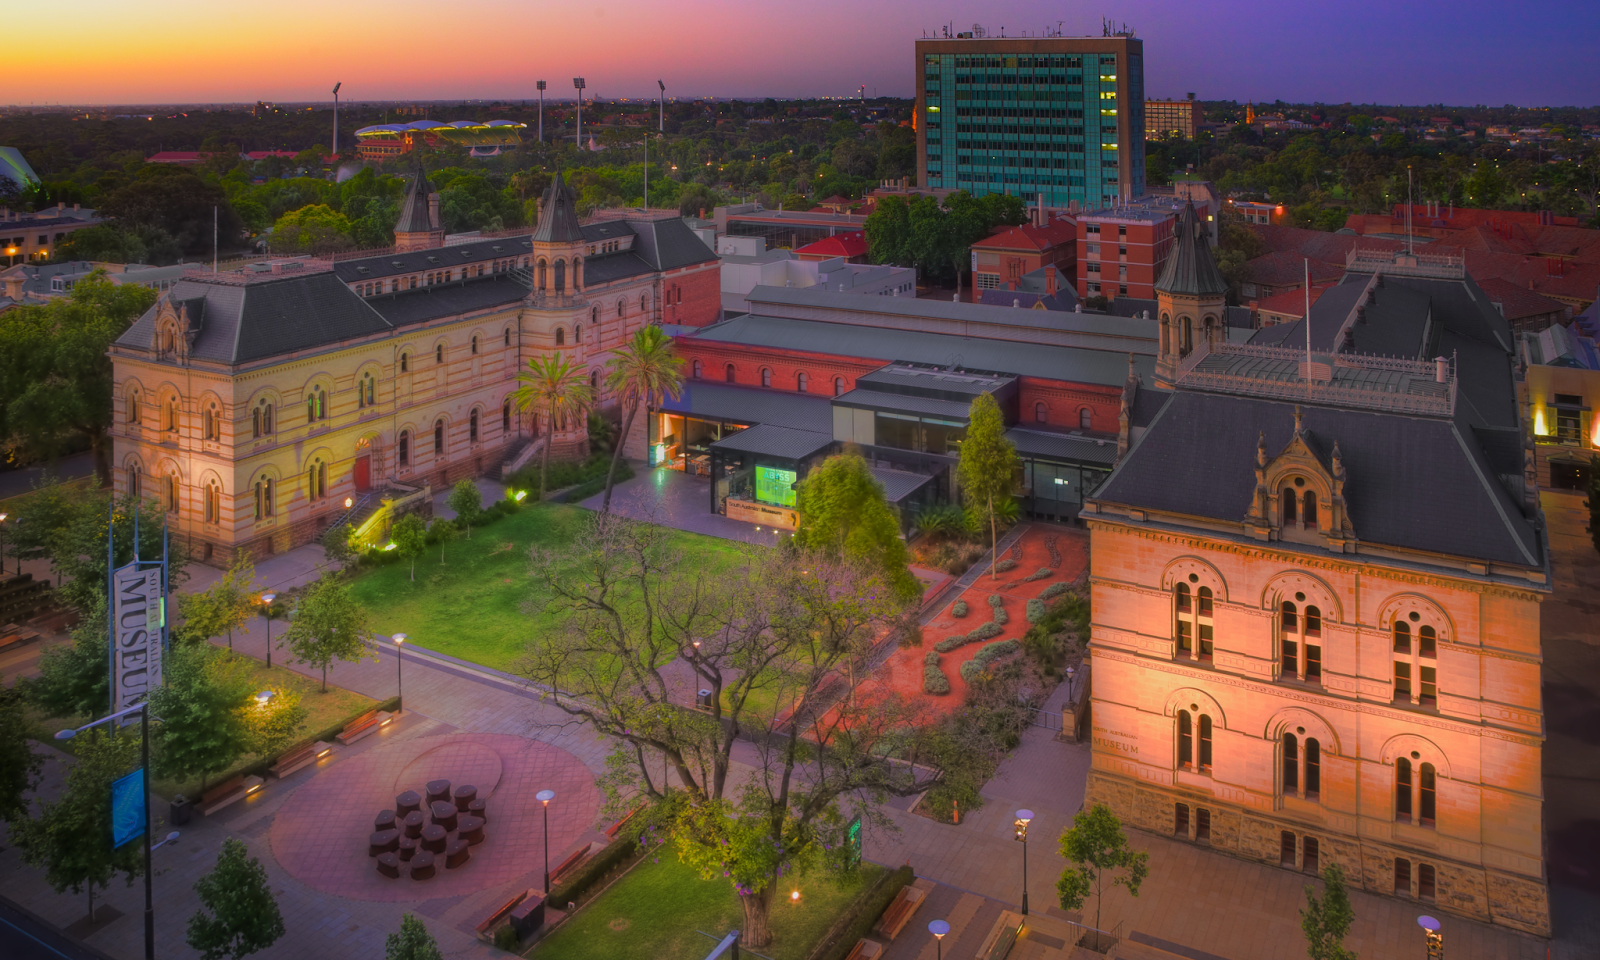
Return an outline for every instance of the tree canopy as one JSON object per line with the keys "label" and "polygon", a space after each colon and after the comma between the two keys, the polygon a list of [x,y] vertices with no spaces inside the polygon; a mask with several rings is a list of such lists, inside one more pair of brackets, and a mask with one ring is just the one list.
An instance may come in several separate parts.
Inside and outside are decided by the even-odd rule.
{"label": "tree canopy", "polygon": [[980,524],[989,527],[991,534],[991,578],[997,551],[997,526],[1000,519],[1013,515],[1010,507],[1020,465],[1014,446],[1007,437],[1003,417],[997,402],[991,394],[982,394],[971,405],[967,432],[960,448],[957,474],[969,512]]}
{"label": "tree canopy", "polygon": [[296,604],[293,618],[284,636],[284,641],[298,662],[321,669],[323,693],[327,688],[327,668],[336,660],[354,662],[377,654],[370,651],[371,634],[366,610],[351,598],[348,583],[326,577],[311,584]]}
{"label": "tree canopy", "polygon": [[244,842],[228,837],[223,842],[214,870],[196,882],[194,889],[204,909],[195,913],[188,921],[186,943],[201,954],[202,960],[237,960],[271,946],[287,932],[281,914],[271,891],[267,875],[258,858],[250,857]]}
{"label": "tree canopy", "polygon": [[882,487],[859,454],[845,454],[828,457],[797,485],[796,506],[800,521],[793,540],[798,547],[839,556],[851,561],[869,564],[881,571],[897,597],[908,601],[921,596],[921,584],[909,570],[909,554],[899,532],[899,524],[894,509],[888,504]]}

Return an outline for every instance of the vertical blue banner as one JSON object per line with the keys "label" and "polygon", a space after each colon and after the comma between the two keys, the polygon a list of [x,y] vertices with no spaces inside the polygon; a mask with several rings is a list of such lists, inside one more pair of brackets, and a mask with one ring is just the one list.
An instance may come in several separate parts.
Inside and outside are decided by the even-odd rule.
{"label": "vertical blue banner", "polygon": [[111,784],[113,847],[118,848],[142,836],[146,830],[148,818],[146,814],[145,799],[144,771],[141,767]]}

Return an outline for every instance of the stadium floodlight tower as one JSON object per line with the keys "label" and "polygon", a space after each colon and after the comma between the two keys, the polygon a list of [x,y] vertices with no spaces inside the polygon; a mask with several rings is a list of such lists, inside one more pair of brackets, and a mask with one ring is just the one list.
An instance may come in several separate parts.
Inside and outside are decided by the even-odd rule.
{"label": "stadium floodlight tower", "polygon": [[542,111],[544,99],[544,93],[547,87],[546,80],[537,80],[536,85],[539,95],[539,106],[538,137],[541,144],[543,143],[542,116]]}
{"label": "stadium floodlight tower", "polygon": [[333,124],[332,145],[332,154],[336,159],[338,152],[338,109],[339,101],[338,97],[339,91],[342,86],[342,82],[336,82],[332,92],[335,100]]}
{"label": "stadium floodlight tower", "polygon": [[585,89],[586,85],[584,78],[578,77],[573,79],[573,83],[574,87],[577,92],[577,122],[576,140],[580,152],[582,148],[581,127],[581,114],[583,90]]}
{"label": "stadium floodlight tower", "polygon": [[658,101],[660,114],[659,119],[659,132],[664,133],[664,82],[658,78],[658,86],[660,90],[660,94]]}

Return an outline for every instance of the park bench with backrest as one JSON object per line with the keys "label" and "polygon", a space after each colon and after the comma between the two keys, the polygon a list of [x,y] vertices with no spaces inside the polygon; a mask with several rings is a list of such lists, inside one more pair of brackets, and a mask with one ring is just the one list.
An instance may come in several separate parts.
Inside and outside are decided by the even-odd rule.
{"label": "park bench with backrest", "polygon": [[883,956],[883,946],[874,941],[862,937],[856,944],[844,960],[874,960]]}
{"label": "park bench with backrest", "polygon": [[891,940],[898,935],[921,904],[925,896],[925,889],[914,885],[901,888],[875,927],[875,931]]}
{"label": "park bench with backrest", "polygon": [[343,731],[335,736],[342,743],[348,745],[374,732],[392,717],[388,712],[373,710],[363,714],[345,726]]}
{"label": "park bench with backrest", "polygon": [[500,905],[474,927],[479,938],[489,939],[491,930],[515,908],[534,892],[533,890],[523,890]]}
{"label": "park bench with backrest", "polygon": [[561,876],[580,863],[592,850],[592,844],[585,844],[570,854],[550,872],[552,887],[556,884]]}
{"label": "park bench with backrest", "polygon": [[228,779],[204,792],[197,807],[198,811],[203,815],[209,815],[244,798],[260,787],[262,782],[260,777],[239,775]]}
{"label": "park bench with backrest", "polygon": [[332,745],[322,741],[309,741],[283,753],[268,770],[275,777],[281,779],[313,763],[333,750]]}

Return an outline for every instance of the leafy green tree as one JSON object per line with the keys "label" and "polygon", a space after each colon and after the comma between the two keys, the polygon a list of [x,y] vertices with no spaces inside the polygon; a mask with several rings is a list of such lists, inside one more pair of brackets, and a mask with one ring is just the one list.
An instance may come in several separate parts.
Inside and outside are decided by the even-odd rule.
{"label": "leafy green tree", "polygon": [[528,360],[528,369],[518,376],[520,385],[512,397],[520,410],[539,409],[545,414],[544,448],[541,460],[540,499],[548,497],[548,466],[557,424],[581,417],[593,404],[593,393],[582,366],[573,362],[565,353],[558,353]]}
{"label": "leafy green tree", "polygon": [[253,704],[253,692],[244,661],[207,644],[174,646],[164,661],[164,683],[150,694],[151,712],[164,721],[152,728],[153,765],[158,776],[179,781],[200,777],[202,792],[210,777],[230,767],[251,748],[251,730],[246,720],[246,712]]}
{"label": "leafy green tree", "polygon": [[1140,886],[1148,874],[1148,854],[1131,849],[1120,822],[1104,804],[1097,803],[1088,810],[1075,815],[1073,826],[1066,829],[1060,838],[1060,852],[1069,864],[1056,884],[1061,908],[1069,911],[1081,909],[1091,892],[1096,901],[1095,928],[1102,931],[1101,913],[1105,883],[1109,877],[1113,886],[1124,886],[1132,897],[1137,897]]}
{"label": "leafy green tree", "polygon": [[407,912],[403,917],[400,930],[387,937],[385,947],[386,951],[385,960],[443,960],[441,950],[421,919]]}
{"label": "leafy green tree", "polygon": [[45,881],[57,892],[89,893],[89,918],[93,919],[94,890],[106,888],[115,875],[121,873],[129,885],[143,874],[143,844],[131,843],[115,849],[112,845],[111,818],[111,783],[139,765],[140,739],[137,731],[110,733],[100,726],[73,739],[76,761],[69,769],[63,794],[57,801],[39,801],[39,815],[13,823],[10,836],[28,865],[45,868]]}
{"label": "leafy green tree", "polygon": [[31,747],[31,733],[23,690],[17,687],[6,688],[0,682],[0,819],[13,823],[26,814],[26,796],[38,785],[44,761],[43,755],[34,752]]}
{"label": "leafy green tree", "polygon": [[325,577],[311,585],[297,605],[294,617],[284,637],[286,644],[300,663],[319,668],[322,673],[322,691],[327,692],[326,673],[332,661],[358,662],[369,654],[371,637],[366,610],[351,598],[348,585]]}
{"label": "leafy green tree", "polygon": [[192,642],[202,643],[214,636],[227,635],[229,650],[233,649],[233,630],[238,629],[248,633],[247,623],[255,616],[259,598],[253,562],[246,551],[239,549],[231,566],[218,581],[204,592],[181,594],[176,598],[179,615],[184,619],[183,635]]}
{"label": "leafy green tree", "polygon": [[606,477],[601,513],[608,513],[617,469],[625,443],[641,405],[648,410],[656,397],[679,399],[682,387],[682,359],[673,355],[670,338],[655,324],[647,324],[636,331],[629,343],[615,351],[609,361],[606,381],[609,390],[622,401],[625,411],[621,436],[615,444]]}
{"label": "leafy green tree", "polygon": [[851,561],[866,563],[881,571],[898,598],[911,601],[921,595],[921,584],[909,570],[909,558],[893,508],[888,504],[883,489],[859,455],[847,454],[829,457],[798,484],[796,505],[800,520],[794,539],[795,546],[822,552]]}
{"label": "leafy green tree", "polygon": [[295,254],[329,253],[354,247],[351,223],[345,215],[324,204],[315,204],[285,213],[274,224],[272,238],[273,252]]}
{"label": "leafy green tree", "polygon": [[415,513],[408,513],[394,524],[391,534],[391,540],[395,544],[397,553],[402,560],[409,563],[411,574],[410,580],[415,581],[415,561],[422,554],[426,544],[426,527],[421,518]]}
{"label": "leafy green tree", "polygon": [[1020,467],[1014,446],[1005,435],[1005,426],[999,406],[991,394],[983,394],[973,401],[966,436],[960,447],[958,478],[968,502],[986,520],[991,529],[991,580],[996,577],[995,565],[997,558],[997,530],[1000,517],[1010,514],[1016,475]]}
{"label": "leafy green tree", "polygon": [[441,566],[445,565],[445,549],[448,543],[459,536],[459,530],[454,524],[441,520],[437,520],[430,526],[430,532],[440,547],[441,555]]}
{"label": "leafy green tree", "polygon": [[267,875],[258,858],[248,856],[247,846],[237,838],[224,839],[214,870],[197,881],[194,888],[204,908],[189,919],[185,943],[201,953],[203,960],[236,960],[269,947],[284,935],[286,930],[280,911],[271,892]]}
{"label": "leafy green tree", "polygon": [[888,196],[881,199],[867,218],[864,227],[871,258],[875,263],[902,264],[908,262],[908,250],[910,238],[909,208],[904,199],[897,196]]}
{"label": "leafy green tree", "polygon": [[265,703],[255,702],[246,707],[243,713],[249,736],[250,752],[263,756],[275,755],[291,743],[304,727],[308,713],[300,694],[295,690],[281,686],[269,688],[272,695]]}
{"label": "leafy green tree", "polygon": [[139,179],[113,190],[100,201],[98,212],[128,226],[157,228],[174,238],[185,253],[210,253],[212,249],[214,214],[216,218],[216,233],[224,244],[239,236],[242,226],[219,184],[208,182],[189,170],[158,166],[141,170]]}
{"label": "leafy green tree", "polygon": [[456,515],[457,523],[466,530],[466,535],[470,540],[472,524],[482,512],[482,494],[475,481],[470,478],[463,478],[453,487],[447,502]]}
{"label": "leafy green tree", "polygon": [[38,458],[53,458],[64,452],[71,437],[80,438],[94,454],[96,473],[102,487],[111,484],[109,431],[113,420],[113,380],[108,348],[156,300],[157,293],[135,285],[116,286],[99,271],[77,282],[68,296],[43,305],[14,308],[0,315],[0,436]]}
{"label": "leafy green tree", "polygon": [[1355,919],[1345,886],[1343,870],[1338,864],[1331,864],[1322,871],[1325,889],[1323,898],[1318,898],[1314,887],[1308,885],[1305,889],[1307,905],[1300,913],[1303,932],[1307,941],[1307,955],[1310,960],[1356,960],[1357,953],[1346,948],[1343,941]]}
{"label": "leafy green tree", "polygon": [[110,225],[101,225],[77,230],[69,234],[55,247],[54,259],[61,261],[83,260],[125,264],[146,262],[149,251],[136,232]]}
{"label": "leafy green tree", "polygon": [[52,647],[44,651],[38,663],[38,676],[20,681],[30,702],[50,717],[98,717],[110,711],[110,672],[107,654],[108,623],[103,599],[97,608],[72,631],[73,642]]}

